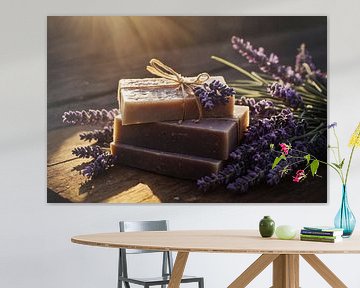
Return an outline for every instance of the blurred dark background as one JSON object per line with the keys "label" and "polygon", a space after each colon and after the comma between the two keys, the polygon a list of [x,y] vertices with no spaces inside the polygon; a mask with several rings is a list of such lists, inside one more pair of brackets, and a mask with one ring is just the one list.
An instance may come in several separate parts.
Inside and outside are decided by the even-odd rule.
{"label": "blurred dark background", "polygon": [[119,16],[106,17],[100,16],[50,16],[48,22],[48,129],[61,127],[61,115],[63,111],[80,107],[84,109],[93,108],[116,108],[115,92],[119,78],[135,78],[152,77],[145,69],[150,58],[158,58],[186,77],[205,71],[215,75],[223,75],[227,80],[241,77],[239,73],[211,59],[211,55],[223,57],[247,69],[257,70],[255,66],[248,64],[231,46],[230,39],[234,34],[251,41],[254,47],[263,46],[268,53],[273,52],[279,56],[282,64],[294,65],[297,48],[304,42],[312,54],[315,62],[320,69],[326,71],[327,59],[327,16],[277,16],[265,17],[261,16],[233,17],[154,17]]}
{"label": "blurred dark background", "polygon": [[[304,41],[310,49],[326,48],[326,40],[327,18],[319,16],[275,16],[267,17],[261,16],[233,17],[206,16],[198,17],[147,17],[129,16],[99,17],[95,16],[87,17],[77,17],[48,17],[48,38],[49,48],[61,41],[69,44],[58,56],[67,57],[76,57],[76,54],[93,53],[100,57],[106,58],[117,55],[121,61],[127,61],[127,57],[143,56],[147,58],[155,56],[158,51],[179,49],[189,47],[229,41],[232,35],[238,35],[251,41],[258,40],[254,45],[263,46],[269,51],[273,51],[279,55],[284,56],[293,55],[300,44]],[[322,57],[316,60],[322,68],[326,68],[326,55],[319,55]],[[287,43],[277,43],[276,38],[285,34],[289,34]],[[186,60],[176,55],[178,61]]]}

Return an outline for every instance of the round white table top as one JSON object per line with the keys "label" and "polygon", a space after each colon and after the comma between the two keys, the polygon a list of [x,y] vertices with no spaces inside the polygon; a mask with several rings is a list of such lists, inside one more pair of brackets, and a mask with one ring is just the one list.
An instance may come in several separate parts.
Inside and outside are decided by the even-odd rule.
{"label": "round white table top", "polygon": [[76,236],[70,240],[75,243],[93,246],[119,248],[148,250],[171,251],[197,252],[237,253],[266,254],[313,254],[360,253],[360,235],[356,235],[337,243],[326,243],[318,242],[300,241],[298,236],[292,240],[281,240],[274,237],[270,238],[262,238],[257,230],[192,230],[180,231],[132,232],[102,233]]}

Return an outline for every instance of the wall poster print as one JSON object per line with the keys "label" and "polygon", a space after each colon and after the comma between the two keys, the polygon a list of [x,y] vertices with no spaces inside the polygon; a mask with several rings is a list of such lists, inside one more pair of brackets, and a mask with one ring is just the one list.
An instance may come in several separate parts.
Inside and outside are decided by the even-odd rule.
{"label": "wall poster print", "polygon": [[327,17],[320,16],[222,17],[110,16],[49,16],[47,20],[47,79],[48,203],[70,202],[79,203],[327,203],[327,178],[326,167],[316,167],[318,162],[327,158]]}

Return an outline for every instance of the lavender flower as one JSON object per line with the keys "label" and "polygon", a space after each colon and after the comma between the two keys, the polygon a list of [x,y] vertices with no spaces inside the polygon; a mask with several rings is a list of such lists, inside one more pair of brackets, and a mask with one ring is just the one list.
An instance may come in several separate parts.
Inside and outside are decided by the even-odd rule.
{"label": "lavender flower", "polygon": [[[326,83],[326,74],[325,74],[318,69],[313,61],[312,57],[308,50],[306,48],[305,44],[303,43],[298,50],[299,50],[299,52],[296,56],[295,67],[295,71],[304,77],[308,76],[313,77],[318,79],[324,83]],[[306,69],[304,64],[308,66],[309,70]]]}
{"label": "lavender flower", "polygon": [[337,126],[337,122],[334,122],[330,124],[326,127],[329,128],[327,129],[334,128]]}
{"label": "lavender flower", "polygon": [[105,109],[101,109],[103,110],[92,110],[84,111],[86,110],[78,111],[69,111],[64,113],[62,117],[64,123],[65,123],[73,125],[86,125],[107,124],[112,123],[115,117],[120,113],[118,109],[113,109],[109,111]]}
{"label": "lavender flower", "polygon": [[80,158],[92,158],[96,159],[100,154],[103,154],[103,151],[101,147],[96,145],[97,146],[87,146],[77,147],[72,150],[72,154]]}
{"label": "lavender flower", "polygon": [[273,82],[273,83],[268,85],[267,90],[268,93],[273,97],[281,98],[282,99],[288,103],[290,107],[295,108],[303,107],[304,103],[302,98],[289,84],[283,85],[277,82]]}
{"label": "lavender flower", "polygon": [[306,128],[306,122],[302,120],[296,120],[292,112],[288,109],[283,109],[280,113],[269,118],[260,119],[255,123],[249,127],[244,140],[244,143],[252,143],[256,141],[263,146],[267,146],[266,147],[272,143],[278,143],[295,136],[304,135]]}
{"label": "lavender flower", "polygon": [[116,157],[113,156],[107,152],[105,152],[101,154],[93,161],[82,170],[81,169],[81,174],[85,176],[90,179],[93,179],[102,174],[103,174],[116,163]]}
{"label": "lavender flower", "polygon": [[244,161],[240,162],[241,161],[238,162],[233,164],[229,164],[225,166],[222,170],[217,173],[214,173],[209,176],[206,176],[201,178],[197,180],[197,185],[200,190],[206,191],[217,185],[225,184],[225,185],[229,183],[230,179],[231,179],[242,174],[244,170],[245,163]]}
{"label": "lavender flower", "polygon": [[272,101],[270,101],[263,99],[257,102],[254,98],[250,98],[243,96],[241,98],[236,100],[234,104],[239,105],[248,106],[252,115],[252,119],[251,120],[253,121],[261,117],[262,118],[266,118],[270,117],[276,113],[276,110]]}
{"label": "lavender flower", "polygon": [[285,83],[290,83],[295,85],[299,85],[303,83],[303,80],[300,74],[296,72],[289,66],[280,65],[278,56],[272,52],[269,57],[265,54],[265,50],[261,47],[256,49],[251,44],[251,43],[239,37],[233,36],[231,40],[233,49],[239,52],[243,56],[251,63],[257,64],[259,66],[260,70],[271,75],[276,79],[281,79]]}
{"label": "lavender flower", "polygon": [[247,192],[249,188],[255,185],[261,181],[264,177],[265,173],[265,171],[257,167],[256,166],[254,170],[248,170],[246,174],[240,177],[236,178],[234,182],[228,184],[227,187],[228,190],[235,191],[242,193],[243,193]]}
{"label": "lavender flower", "polygon": [[111,142],[112,142],[113,138],[113,127],[111,126],[105,126],[103,130],[96,130],[85,132],[79,135],[80,136],[80,140],[89,141],[96,140],[98,144],[99,145],[108,147]]}
{"label": "lavender flower", "polygon": [[229,98],[233,96],[235,93],[234,89],[231,88],[217,80],[213,80],[210,84],[205,83],[202,87],[198,86],[194,88],[194,93],[199,99],[203,107],[207,110],[213,110],[216,105],[221,104],[225,104],[229,102]]}

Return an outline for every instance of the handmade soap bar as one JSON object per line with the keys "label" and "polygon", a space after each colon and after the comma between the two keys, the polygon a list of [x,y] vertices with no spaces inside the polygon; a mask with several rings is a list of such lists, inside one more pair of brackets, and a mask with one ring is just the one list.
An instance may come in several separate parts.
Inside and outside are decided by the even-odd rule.
{"label": "handmade soap bar", "polygon": [[[123,125],[143,123],[159,122],[169,120],[183,120],[183,114],[185,119],[195,119],[199,118],[199,112],[197,102],[195,96],[189,96],[185,91],[185,99],[183,92],[178,83],[162,78],[147,78],[143,79],[123,79],[119,80],[118,97],[122,117]],[[228,117],[233,115],[234,103],[234,97],[230,97],[228,103],[216,105],[213,110],[207,110],[202,108],[204,118],[217,117]],[[221,75],[215,77],[211,77],[205,82],[208,83],[217,80],[225,84],[225,80]]]}
{"label": "handmade soap bar", "polygon": [[232,117],[239,119],[238,131],[239,141],[240,142],[250,123],[250,116],[249,107],[247,106],[234,105],[234,116]]}
{"label": "handmade soap bar", "polygon": [[172,121],[127,125],[122,125],[122,116],[118,115],[115,119],[114,124],[114,133],[113,142],[120,143],[153,149],[168,152],[178,153],[197,156],[223,160],[228,159],[230,152],[234,150],[239,143],[244,131],[248,125],[249,113],[248,107],[235,105],[234,116],[227,118],[204,118],[197,122],[190,120],[185,120],[180,124],[176,121]]}
{"label": "handmade soap bar", "polygon": [[174,153],[169,153],[151,149],[136,147],[131,145],[111,143],[111,153],[117,156],[117,160],[122,164],[133,167],[165,175],[187,179],[195,179],[218,172],[222,165],[222,161]]}

